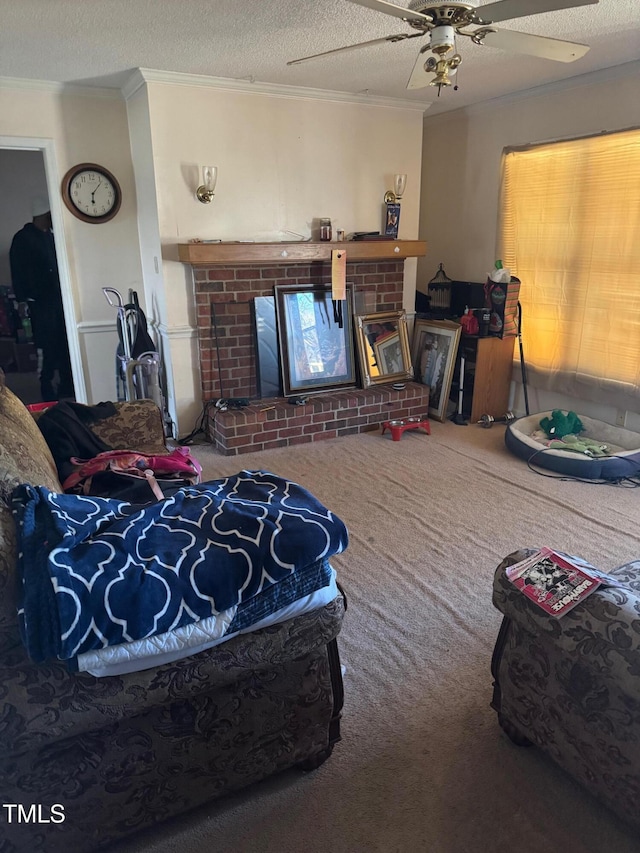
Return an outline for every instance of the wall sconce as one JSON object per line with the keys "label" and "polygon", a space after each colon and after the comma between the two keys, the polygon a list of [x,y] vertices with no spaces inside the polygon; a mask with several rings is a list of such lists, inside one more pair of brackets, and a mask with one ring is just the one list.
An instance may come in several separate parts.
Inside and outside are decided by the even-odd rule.
{"label": "wall sconce", "polygon": [[384,203],[395,203],[401,200],[402,197],[406,188],[407,174],[396,174],[394,177],[394,191],[387,191],[384,196]]}
{"label": "wall sconce", "polygon": [[214,192],[217,180],[217,166],[203,166],[202,170],[203,180],[203,184],[197,188],[196,195],[199,201],[206,204],[210,203],[214,197]]}

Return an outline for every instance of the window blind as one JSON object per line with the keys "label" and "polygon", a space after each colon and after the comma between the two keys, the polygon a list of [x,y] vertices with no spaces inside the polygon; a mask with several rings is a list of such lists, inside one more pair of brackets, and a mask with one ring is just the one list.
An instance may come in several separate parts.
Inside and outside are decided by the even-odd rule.
{"label": "window blind", "polygon": [[640,129],[504,151],[497,254],[521,281],[522,328],[530,382],[538,387],[630,409],[630,400],[640,401]]}

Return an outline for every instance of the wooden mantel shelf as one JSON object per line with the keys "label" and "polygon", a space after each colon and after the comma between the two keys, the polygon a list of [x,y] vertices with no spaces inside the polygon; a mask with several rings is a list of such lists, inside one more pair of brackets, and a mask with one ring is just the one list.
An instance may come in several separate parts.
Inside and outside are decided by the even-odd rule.
{"label": "wooden mantel shelf", "polygon": [[317,261],[330,261],[333,249],[345,249],[348,261],[377,260],[403,260],[410,257],[422,257],[426,255],[426,242],[419,240],[382,240],[378,241],[240,243],[232,242],[210,243],[191,243],[178,245],[180,262],[196,266],[208,266],[224,264],[280,264]]}

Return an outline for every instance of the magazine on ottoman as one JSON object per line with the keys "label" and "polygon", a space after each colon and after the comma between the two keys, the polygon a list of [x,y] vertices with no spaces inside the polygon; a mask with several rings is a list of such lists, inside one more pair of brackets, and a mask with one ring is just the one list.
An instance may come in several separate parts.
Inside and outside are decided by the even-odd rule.
{"label": "magazine on ottoman", "polygon": [[601,573],[582,562],[578,562],[545,546],[527,558],[507,568],[506,574],[510,581],[526,596],[549,615],[559,618],[569,611],[600,586],[603,581]]}

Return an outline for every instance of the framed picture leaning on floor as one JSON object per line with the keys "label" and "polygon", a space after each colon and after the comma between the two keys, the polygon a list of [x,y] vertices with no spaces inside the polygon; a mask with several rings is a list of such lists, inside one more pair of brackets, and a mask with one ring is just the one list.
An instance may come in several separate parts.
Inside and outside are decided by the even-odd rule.
{"label": "framed picture leaning on floor", "polygon": [[462,327],[457,323],[445,320],[429,320],[415,319],[411,354],[416,380],[430,387],[428,412],[430,417],[442,422],[446,420],[448,403],[456,357]]}
{"label": "framed picture leaning on floor", "polygon": [[274,285],[274,291],[283,392],[285,396],[303,395],[337,389],[355,388],[357,384],[356,365],[353,338],[353,284],[346,282],[346,299],[335,302],[332,298],[331,284]]}

